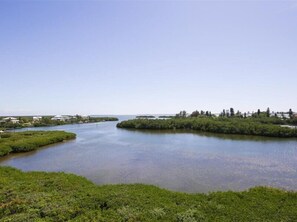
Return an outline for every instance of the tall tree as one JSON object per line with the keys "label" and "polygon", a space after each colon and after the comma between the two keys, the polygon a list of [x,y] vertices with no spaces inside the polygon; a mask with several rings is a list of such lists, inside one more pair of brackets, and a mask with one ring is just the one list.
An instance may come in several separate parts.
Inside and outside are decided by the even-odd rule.
{"label": "tall tree", "polygon": [[183,118],[187,116],[187,114],[185,110],[184,111],[180,111],[177,115],[176,113],[176,117],[178,117]]}
{"label": "tall tree", "polygon": [[266,111],[266,116],[269,117],[270,117],[270,111],[269,106]]}
{"label": "tall tree", "polygon": [[230,108],[230,116],[233,117],[234,117],[234,109],[232,108]]}
{"label": "tall tree", "polygon": [[195,112],[194,110],[190,116],[193,117],[198,117],[199,115],[199,111],[196,110]]}
{"label": "tall tree", "polygon": [[226,115],[229,119],[230,116],[230,114],[229,110],[226,110]]}
{"label": "tall tree", "polygon": [[293,113],[292,109],[289,109],[289,116],[292,117],[293,115]]}
{"label": "tall tree", "polygon": [[186,111],[184,111],[186,110],[182,111],[182,117],[186,117],[187,115]]}

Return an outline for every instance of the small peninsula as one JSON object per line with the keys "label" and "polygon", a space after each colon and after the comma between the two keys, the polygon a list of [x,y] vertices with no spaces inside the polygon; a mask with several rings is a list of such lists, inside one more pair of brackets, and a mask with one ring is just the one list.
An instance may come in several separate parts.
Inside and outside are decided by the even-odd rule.
{"label": "small peninsula", "polygon": [[26,131],[24,132],[8,132],[0,133],[0,157],[7,155],[10,153],[15,153],[32,151],[44,146],[65,141],[65,140],[76,139],[76,134],[68,132],[60,131]]}

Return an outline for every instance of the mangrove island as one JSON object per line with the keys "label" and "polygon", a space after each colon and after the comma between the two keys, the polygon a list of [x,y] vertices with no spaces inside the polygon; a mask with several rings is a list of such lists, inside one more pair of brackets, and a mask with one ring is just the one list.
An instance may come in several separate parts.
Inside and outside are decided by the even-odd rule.
{"label": "mangrove island", "polygon": [[207,132],[227,134],[254,135],[256,136],[279,137],[287,138],[292,137],[297,137],[297,119],[293,114],[288,118],[281,118],[276,115],[272,115],[269,113],[269,109],[265,112],[258,111],[249,116],[246,113],[242,115],[239,111],[235,114],[233,109],[231,107],[230,112],[223,111],[220,115],[214,115],[209,111],[195,111],[188,116],[185,111],[182,111],[174,117],[170,119],[135,119],[123,121],[117,124],[117,128],[141,129],[164,130],[174,130],[178,129],[189,130],[193,130],[203,132]]}

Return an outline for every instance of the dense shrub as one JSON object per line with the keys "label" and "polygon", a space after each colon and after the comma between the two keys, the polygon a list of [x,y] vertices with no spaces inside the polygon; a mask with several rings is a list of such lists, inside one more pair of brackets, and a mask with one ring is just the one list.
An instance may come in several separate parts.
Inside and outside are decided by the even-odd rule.
{"label": "dense shrub", "polygon": [[247,191],[239,192],[216,192],[208,194],[190,194],[167,191],[154,186],[137,184],[131,185],[111,185],[97,186],[82,177],[64,173],[24,172],[8,167],[0,167],[0,221],[83,221],[116,222],[129,221],[133,222],[140,221],[146,222],[151,221],[181,222],[204,221],[286,221],[297,221],[297,193],[262,187],[253,188]]}
{"label": "dense shrub", "polygon": [[8,154],[12,151],[12,148],[10,146],[2,144],[0,144],[0,157],[3,156],[4,156]]}
{"label": "dense shrub", "polygon": [[222,118],[202,117],[197,118],[184,118],[162,119],[135,119],[131,120],[123,121],[117,124],[117,127],[122,128],[145,129],[182,129],[195,130],[203,132],[223,133],[228,134],[234,134],[253,135],[275,137],[297,137],[297,130],[284,127],[270,123],[265,123],[259,120],[255,119],[231,118]]}
{"label": "dense shrub", "polygon": [[25,152],[37,149],[37,148],[55,143],[61,142],[65,140],[73,139],[77,136],[73,133],[72,133],[61,131],[25,131],[27,132],[6,133],[2,135],[1,134],[0,143],[0,156],[3,156],[11,152]]}

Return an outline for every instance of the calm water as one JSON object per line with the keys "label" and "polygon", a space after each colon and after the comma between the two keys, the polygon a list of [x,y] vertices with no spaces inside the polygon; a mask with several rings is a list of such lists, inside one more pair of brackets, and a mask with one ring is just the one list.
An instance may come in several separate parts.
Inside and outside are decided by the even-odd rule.
{"label": "calm water", "polygon": [[[64,130],[73,132],[77,134],[77,140],[46,147],[37,151],[9,156],[0,160],[0,165],[7,165],[19,168],[26,171],[61,171],[74,173],[84,176],[98,184],[137,183],[152,184],[173,190],[192,192],[205,192],[219,190],[241,190],[258,185],[266,185],[293,190],[297,190],[297,140],[277,139],[270,139],[258,137],[226,136],[220,136],[211,134],[179,133],[126,130],[115,128],[116,122],[97,123],[59,126],[55,127],[34,128],[33,130]],[[130,118],[121,116],[120,120]]]}

